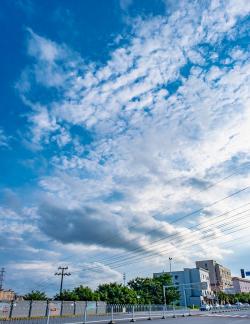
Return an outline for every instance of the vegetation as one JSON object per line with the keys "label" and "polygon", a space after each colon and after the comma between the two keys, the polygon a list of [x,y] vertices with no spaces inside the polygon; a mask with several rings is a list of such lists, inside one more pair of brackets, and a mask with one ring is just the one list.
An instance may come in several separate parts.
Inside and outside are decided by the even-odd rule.
{"label": "vegetation", "polygon": [[220,304],[223,304],[227,303],[234,304],[237,302],[248,303],[250,303],[250,293],[243,293],[231,294],[227,294],[223,292],[218,292],[217,296]]}
{"label": "vegetation", "polygon": [[[131,280],[127,285],[136,292],[139,299],[138,303],[145,304],[163,304],[164,302],[163,290],[163,286],[172,285],[172,280],[170,274],[164,274],[157,278],[138,278]],[[176,288],[173,287],[166,289],[166,300],[167,304],[171,303],[179,299],[179,294]]]}
{"label": "vegetation", "polygon": [[98,293],[92,291],[91,288],[80,285],[80,286],[75,288],[71,291],[72,290],[63,290],[61,296],[58,294],[54,297],[56,300],[75,301],[95,301],[100,299]]}
{"label": "vegetation", "polygon": [[137,302],[137,296],[136,291],[128,287],[121,284],[115,283],[110,283],[108,284],[103,284],[98,286],[97,292],[100,296],[100,300],[105,301],[110,304],[136,304]]}
{"label": "vegetation", "polygon": [[32,291],[24,296],[24,299],[27,300],[47,300],[48,298],[45,293],[37,290],[32,290]]}
{"label": "vegetation", "polygon": [[[54,297],[56,300],[75,301],[99,301],[97,300],[105,301],[109,304],[164,304],[163,285],[167,286],[172,284],[172,280],[170,275],[166,273],[157,278],[144,278],[138,277],[128,282],[127,286],[117,283],[100,284],[94,292],[90,287],[80,285],[72,290],[63,290],[61,296],[58,294]],[[219,292],[217,295],[219,303],[224,304],[228,303],[233,304],[237,302],[250,303],[250,293],[227,294],[223,292]],[[45,293],[37,290],[33,290],[24,296],[24,300],[47,300],[48,298]],[[167,304],[178,301],[179,297],[179,291],[174,287],[166,289],[166,300]]]}
{"label": "vegetation", "polygon": [[[117,283],[100,284],[95,292],[91,288],[82,286],[77,287],[72,290],[63,290],[61,296],[58,294],[54,297],[56,300],[75,301],[91,301],[98,300],[105,301],[110,304],[164,304],[163,289],[163,285],[171,285],[171,278],[168,274],[164,274],[158,278],[137,278],[130,281],[127,286]],[[166,290],[166,300],[168,304],[179,299],[178,291],[174,288],[170,288]],[[48,299],[43,292],[33,291],[31,293],[26,295],[24,299],[43,300]]]}

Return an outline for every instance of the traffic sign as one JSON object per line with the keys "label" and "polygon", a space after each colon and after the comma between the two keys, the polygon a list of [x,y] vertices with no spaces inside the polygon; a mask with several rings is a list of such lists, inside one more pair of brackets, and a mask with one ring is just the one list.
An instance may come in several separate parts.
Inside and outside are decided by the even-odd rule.
{"label": "traffic sign", "polygon": [[250,271],[246,271],[245,274],[246,276],[250,276]]}

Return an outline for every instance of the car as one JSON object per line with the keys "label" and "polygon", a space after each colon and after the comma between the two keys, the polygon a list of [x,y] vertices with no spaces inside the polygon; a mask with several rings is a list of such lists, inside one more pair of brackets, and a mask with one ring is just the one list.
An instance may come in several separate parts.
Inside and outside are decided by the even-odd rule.
{"label": "car", "polygon": [[211,306],[207,304],[202,304],[200,308],[201,311],[207,311],[211,310]]}
{"label": "car", "polygon": [[228,303],[223,306],[226,308],[231,308],[233,306],[229,303]]}
{"label": "car", "polygon": [[239,302],[237,302],[233,305],[238,306],[243,306],[243,303]]}

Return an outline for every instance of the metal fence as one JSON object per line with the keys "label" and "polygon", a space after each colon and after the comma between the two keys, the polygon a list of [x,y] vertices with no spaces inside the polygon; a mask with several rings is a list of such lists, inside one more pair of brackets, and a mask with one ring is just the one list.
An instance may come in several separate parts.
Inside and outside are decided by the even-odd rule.
{"label": "metal fence", "polygon": [[[63,301],[18,301],[20,302],[6,303],[0,303],[0,324],[74,324],[100,322],[112,324],[119,321],[133,322],[137,319],[145,319],[164,318],[196,315],[201,313],[202,311],[169,305],[166,306],[162,305],[108,305],[103,302],[85,302],[81,301],[77,302]],[[220,312],[242,310],[250,309],[248,306],[242,307],[236,306],[229,309],[222,307],[211,309],[210,312]]]}
{"label": "metal fence", "polygon": [[51,317],[60,316],[81,316],[86,310],[89,315],[97,315],[106,314],[106,302],[78,301],[14,301],[12,302],[0,302],[0,319],[21,318],[48,317],[46,316],[50,315]]}

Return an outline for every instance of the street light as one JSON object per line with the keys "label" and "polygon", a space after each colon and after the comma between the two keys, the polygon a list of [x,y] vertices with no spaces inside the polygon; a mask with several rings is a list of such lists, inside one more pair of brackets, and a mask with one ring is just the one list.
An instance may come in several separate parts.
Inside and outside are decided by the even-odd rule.
{"label": "street light", "polygon": [[171,257],[169,257],[169,265],[170,273],[171,275],[172,267],[172,263],[171,265],[173,258]]}

